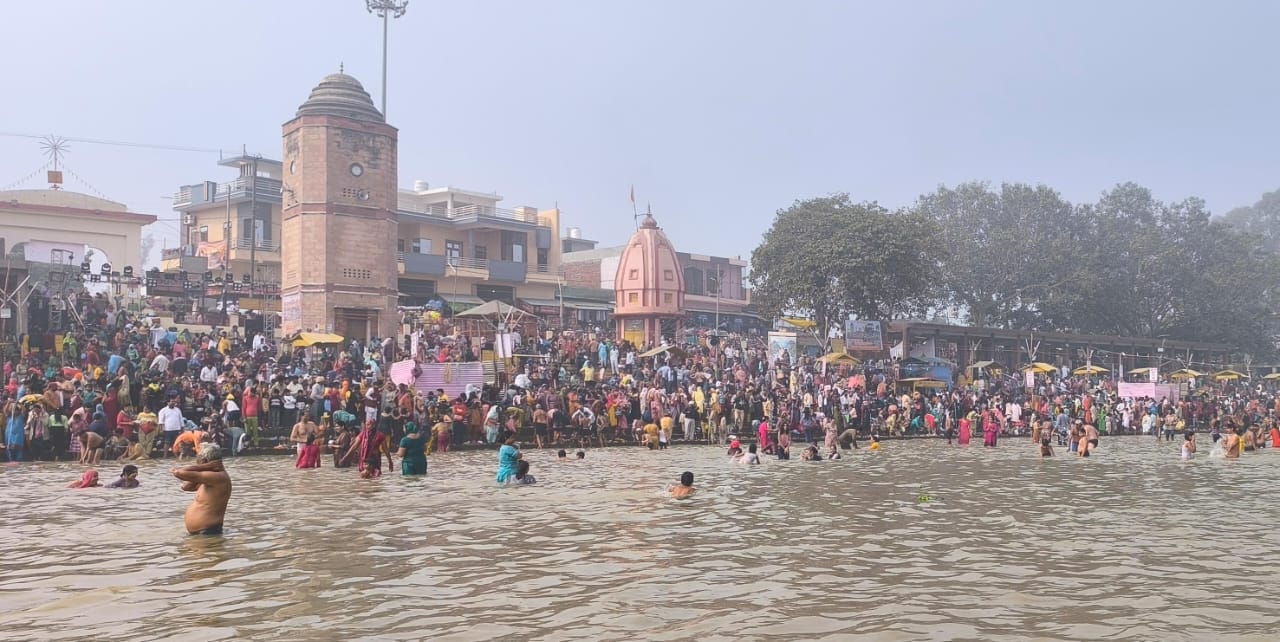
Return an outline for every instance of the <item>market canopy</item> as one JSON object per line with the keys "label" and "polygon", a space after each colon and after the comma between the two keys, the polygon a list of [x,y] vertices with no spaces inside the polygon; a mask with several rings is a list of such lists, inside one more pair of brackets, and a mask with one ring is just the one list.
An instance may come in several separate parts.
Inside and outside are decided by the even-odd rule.
{"label": "market canopy", "polygon": [[512,316],[523,316],[524,312],[515,307],[498,300],[493,300],[457,314],[456,317],[484,317],[499,316],[506,319]]}
{"label": "market canopy", "polygon": [[1148,375],[1155,368],[1147,367],[1141,367],[1143,368],[1138,368],[1128,371],[1128,375]]}
{"label": "market canopy", "polygon": [[1280,372],[1275,372],[1264,376],[1263,379],[1270,380],[1275,380],[1280,379]]}
{"label": "market canopy", "polygon": [[1188,368],[1184,368],[1173,372],[1169,375],[1170,379],[1184,379],[1204,376],[1204,373]]}
{"label": "market canopy", "polygon": [[1030,371],[1037,374],[1044,374],[1058,371],[1057,367],[1043,362],[1034,362],[1022,368],[1023,371]]}
{"label": "market canopy", "polygon": [[972,364],[967,367],[966,370],[981,370],[996,365],[995,361],[991,361],[980,361]]}
{"label": "market canopy", "polygon": [[319,345],[341,345],[346,340],[342,336],[330,333],[318,333],[302,332],[293,340],[292,345],[295,347],[309,347]]}
{"label": "market canopy", "polygon": [[1087,365],[1076,369],[1073,372],[1074,375],[1094,375],[1109,372],[1108,369],[1093,365]]}
{"label": "market canopy", "polygon": [[1213,374],[1213,378],[1220,380],[1233,380],[1243,378],[1248,378],[1247,374],[1229,369],[1223,370]]}
{"label": "market canopy", "polygon": [[818,359],[819,362],[827,364],[848,364],[854,366],[858,366],[861,362],[857,358],[842,352],[831,352]]}

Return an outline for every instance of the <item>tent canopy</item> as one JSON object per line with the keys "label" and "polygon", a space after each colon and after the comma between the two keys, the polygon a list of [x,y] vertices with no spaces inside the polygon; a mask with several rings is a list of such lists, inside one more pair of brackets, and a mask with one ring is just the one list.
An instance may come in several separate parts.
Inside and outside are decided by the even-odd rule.
{"label": "tent canopy", "polygon": [[1221,380],[1231,380],[1243,378],[1248,378],[1247,374],[1229,369],[1224,369],[1224,370],[1214,373],[1213,378]]}
{"label": "tent canopy", "polygon": [[842,352],[831,352],[819,358],[818,362],[829,364],[848,364],[854,366],[858,365],[862,362],[855,357]]}
{"label": "tent canopy", "polygon": [[972,364],[967,367],[966,370],[982,370],[992,366],[996,365],[994,361],[980,361]]}
{"label": "tent canopy", "polygon": [[1179,379],[1199,377],[1203,376],[1204,373],[1188,368],[1184,368],[1173,372],[1169,375],[1171,379]]}
{"label": "tent canopy", "polygon": [[684,357],[688,355],[683,349],[673,346],[659,346],[640,354],[639,357],[644,358],[653,357],[663,353],[668,352],[677,357]]}
{"label": "tent canopy", "polygon": [[1275,380],[1280,379],[1280,371],[1275,373],[1271,373],[1263,377],[1263,379],[1270,380]]}
{"label": "tent canopy", "polygon": [[1055,372],[1057,371],[1057,367],[1043,362],[1034,362],[1022,368],[1023,371],[1030,371],[1034,373],[1041,374]]}
{"label": "tent canopy", "polygon": [[1141,367],[1143,368],[1138,368],[1128,371],[1128,375],[1147,375],[1154,368],[1146,367]]}
{"label": "tent canopy", "polygon": [[504,319],[514,316],[519,317],[524,315],[524,312],[515,307],[498,300],[493,300],[457,314],[456,317],[473,317],[477,318],[484,317],[498,316]]}
{"label": "tent canopy", "polygon": [[330,333],[319,333],[301,332],[298,336],[291,344],[295,347],[309,347],[319,345],[341,345],[345,340],[342,336]]}

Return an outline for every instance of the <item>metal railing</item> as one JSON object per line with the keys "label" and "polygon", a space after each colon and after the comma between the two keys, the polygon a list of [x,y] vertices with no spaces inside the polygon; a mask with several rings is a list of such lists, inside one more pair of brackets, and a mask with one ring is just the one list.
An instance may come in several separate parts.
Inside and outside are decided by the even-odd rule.
{"label": "metal railing", "polygon": [[471,204],[461,205],[455,205],[452,209],[443,203],[425,204],[406,202],[400,205],[401,210],[448,219],[477,218],[504,220],[537,225],[539,221],[537,214],[533,212],[520,212],[510,209]]}
{"label": "metal railing", "polygon": [[454,268],[484,269],[488,269],[488,259],[457,257],[450,257],[446,259],[446,266]]}
{"label": "metal railing", "polygon": [[[259,176],[255,179],[251,177],[243,177],[216,185],[215,192],[212,198],[205,202],[212,202],[222,199],[249,194],[249,187],[252,182],[258,198],[263,198],[269,201],[279,200],[281,196],[282,181],[276,179]],[[203,185],[183,186],[174,196],[174,208],[192,204],[197,190],[204,192]]]}
{"label": "metal railing", "polygon": [[[254,244],[257,250],[273,252],[279,251],[280,247],[279,241],[269,240],[257,240]],[[251,243],[249,239],[241,238],[237,238],[234,244],[234,248],[238,250],[247,250],[251,249]]]}

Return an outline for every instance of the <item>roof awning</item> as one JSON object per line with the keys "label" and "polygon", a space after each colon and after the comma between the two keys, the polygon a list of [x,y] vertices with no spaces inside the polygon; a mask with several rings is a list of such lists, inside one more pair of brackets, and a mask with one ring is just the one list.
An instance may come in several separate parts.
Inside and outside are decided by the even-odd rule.
{"label": "roof awning", "polygon": [[456,312],[464,311],[483,304],[484,300],[474,296],[460,294],[444,297],[450,309]]}
{"label": "roof awning", "polygon": [[587,311],[612,311],[613,306],[605,303],[586,302],[566,301],[565,306],[572,309]]}
{"label": "roof awning", "polygon": [[555,308],[560,306],[559,300],[549,299],[522,298],[521,301],[528,305],[538,307]]}

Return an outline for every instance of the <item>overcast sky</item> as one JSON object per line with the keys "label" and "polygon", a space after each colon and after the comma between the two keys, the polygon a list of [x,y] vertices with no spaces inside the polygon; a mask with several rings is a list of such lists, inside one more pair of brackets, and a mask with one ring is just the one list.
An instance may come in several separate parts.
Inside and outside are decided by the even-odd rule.
{"label": "overcast sky", "polygon": [[[407,15],[392,24],[388,120],[400,130],[400,185],[418,180],[503,194],[505,206],[562,207],[565,223],[606,244],[623,243],[633,227],[629,189],[634,184],[641,212],[647,203],[680,250],[747,258],[778,210],[796,200],[841,191],[893,207],[910,205],[923,191],[972,179],[1047,183],[1075,202],[1090,200],[1119,181],[1138,181],[1166,201],[1200,195],[1218,214],[1280,187],[1276,28],[1280,2],[1090,1],[1086,2],[624,0],[412,0]],[[357,0],[114,0],[0,3],[0,55],[6,60],[0,131],[258,152],[279,159],[281,127],[322,77],[342,64],[379,100],[382,24]],[[175,244],[178,225],[169,200],[179,185],[232,178],[212,154],[74,143],[67,159],[69,189],[94,192],[168,219],[155,232]],[[0,189],[9,188],[45,163],[36,140],[0,135]],[[18,186],[44,187],[43,174]]]}

